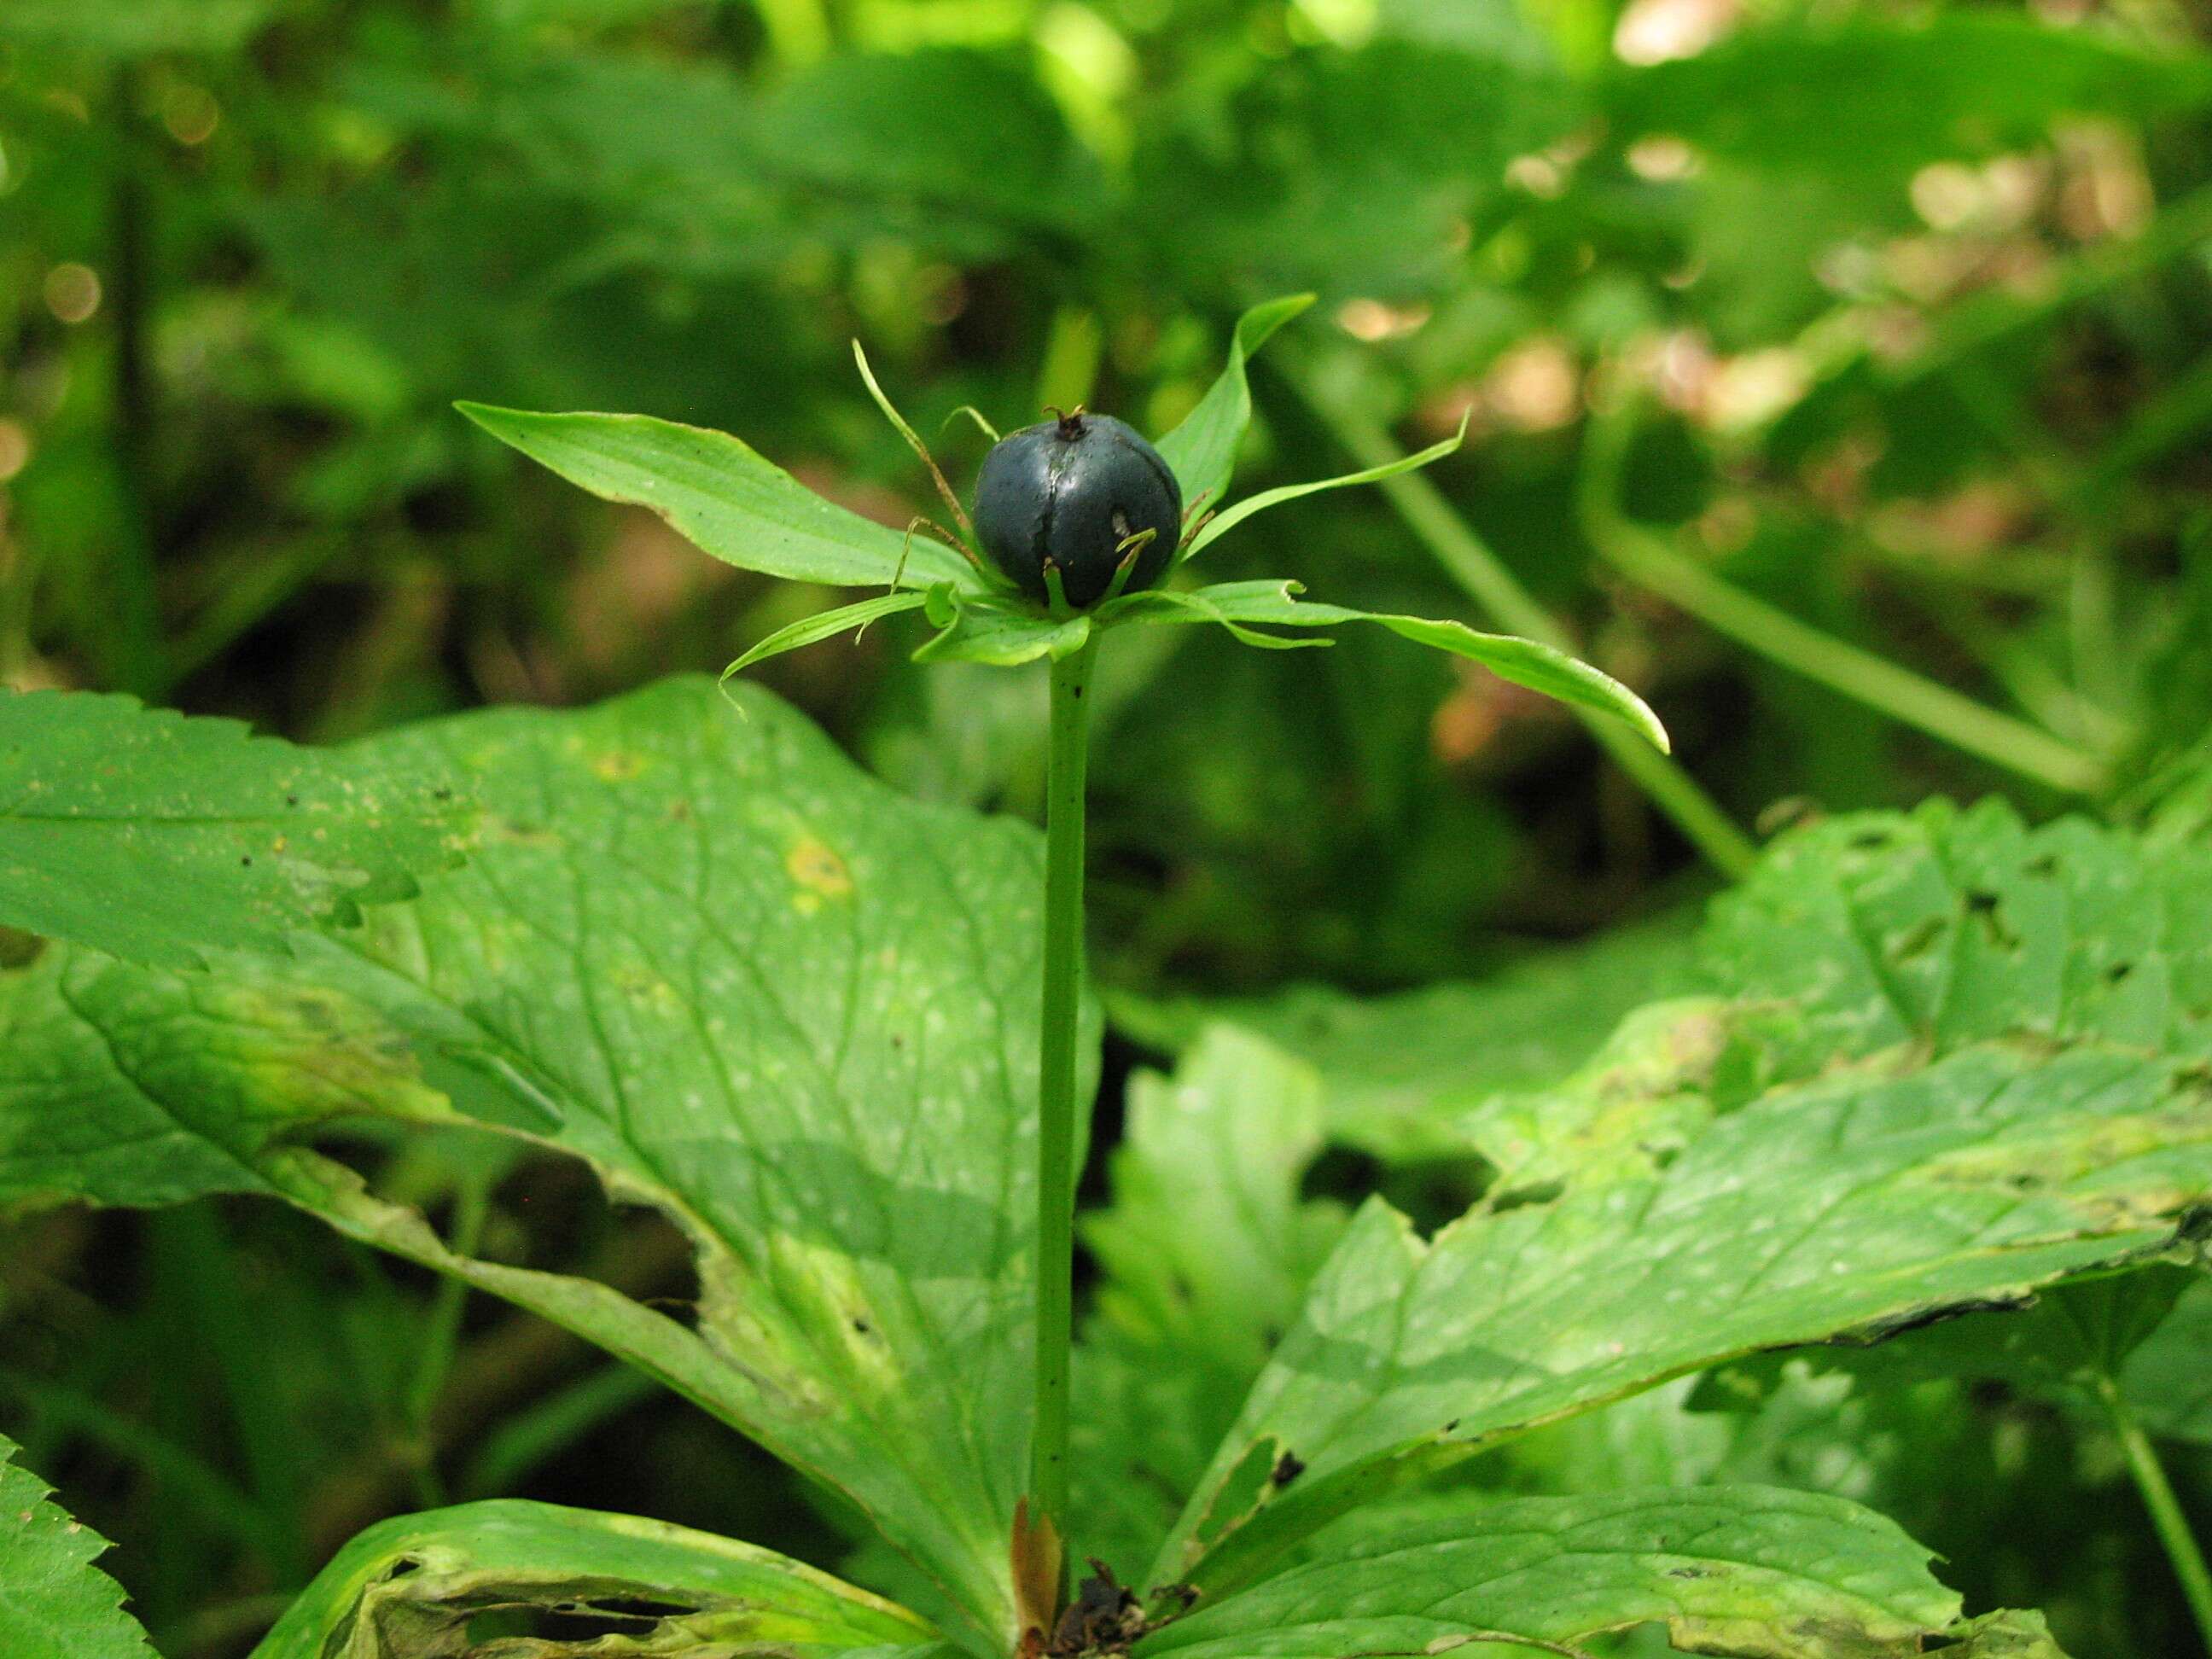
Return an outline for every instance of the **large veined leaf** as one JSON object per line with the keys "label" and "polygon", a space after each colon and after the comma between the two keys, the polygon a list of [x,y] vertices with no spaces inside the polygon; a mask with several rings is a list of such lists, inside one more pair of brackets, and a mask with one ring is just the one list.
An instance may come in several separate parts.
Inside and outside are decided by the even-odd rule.
{"label": "large veined leaf", "polygon": [[863,1650],[877,1656],[949,1652],[933,1628],[908,1611],[767,1550],[651,1520],[504,1499],[397,1517],[359,1533],[331,1561],[255,1650],[255,1659],[427,1659],[461,1652],[507,1652],[502,1644],[471,1645],[471,1626],[490,1616],[529,1614],[513,1650],[538,1659],[724,1659],[747,1652],[819,1656]]}
{"label": "large veined leaf", "polygon": [[939,581],[981,592],[983,580],[961,556],[927,535],[908,536],[827,501],[732,435],[635,414],[537,414],[465,403],[461,410],[485,430],[577,485],[606,500],[647,507],[706,552],[732,565],[778,577],[840,586],[903,586],[923,589]]}
{"label": "large veined leaf", "polygon": [[130,959],[177,967],[198,963],[201,947],[281,948],[288,932],[316,921],[354,919],[359,905],[410,894],[416,875],[450,861],[461,848],[467,811],[436,770],[392,769],[252,735],[241,723],[146,708],[126,696],[41,691],[0,694],[0,924],[88,945]]}
{"label": "large veined leaf", "polygon": [[[148,1204],[218,1189],[279,1193],[349,1232],[528,1306],[633,1361],[844,1494],[996,1640],[1012,1631],[1006,1538],[1025,1455],[1041,848],[1026,827],[908,803],[857,773],[811,726],[763,692],[743,687],[733,711],[707,681],[678,680],[581,714],[495,711],[405,731],[358,746],[362,761],[457,769],[487,814],[477,857],[344,938],[303,939],[296,958],[233,958],[205,975],[173,976],[57,947],[0,983],[0,1201],[64,1196]],[[477,1121],[584,1158],[618,1199],[663,1210],[693,1243],[701,1291],[693,1326],[594,1284],[452,1255],[416,1213],[381,1201],[302,1140],[348,1115]]]}
{"label": "large veined leaf", "polygon": [[[1604,1157],[1559,1158],[1510,1205],[1486,1204],[1425,1242],[1387,1204],[1370,1203],[1316,1280],[1299,1324],[1277,1352],[1152,1571],[1152,1581],[1233,1586],[1335,1511],[1505,1436],[1750,1350],[1875,1335],[1977,1306],[2017,1304],[2051,1280],[2162,1250],[2212,1199],[2212,1108],[2197,1052],[2202,939],[2181,895],[2203,892],[2195,851],[2148,848],[2077,823],[2028,832],[2003,809],[1936,809],[1828,824],[1777,850],[1762,874],[1719,908],[1707,939],[1723,969],[1751,966],[1744,1001],[1684,1004],[1674,1016],[1717,1028],[1669,1065],[1622,1073],[1619,1090],[1559,1091],[1557,1119],[1523,1127],[1532,1146],[1583,1133]],[[1302,1466],[1295,1486],[1264,1479],[1285,1453]],[[1942,965],[1899,980],[1894,969],[1925,951]]]}
{"label": "large veined leaf", "polygon": [[123,1591],[93,1563],[107,1547],[104,1540],[52,1504],[49,1487],[13,1461],[19,1448],[0,1436],[0,1650],[9,1654],[66,1656],[66,1659],[152,1659],[153,1650],[138,1623],[122,1609]]}
{"label": "large veined leaf", "polygon": [[1510,1500],[1381,1536],[1364,1536],[1321,1559],[1191,1613],[1142,1638],[1133,1651],[1143,1659],[1333,1659],[1346,1654],[1431,1654],[1540,1646],[1565,1654],[1586,1639],[1650,1622],[1662,1625],[1674,1650],[1751,1659],[1900,1659],[1938,1648],[1961,1659],[2057,1659],[2058,1652],[2033,1614],[1962,1621],[1959,1598],[1929,1577],[1927,1555],[1887,1520],[1837,1498],[1768,1488],[1724,1486]]}
{"label": "large veined leaf", "polygon": [[1716,902],[1697,954],[1708,988],[1723,994],[1788,1002],[1798,1018],[1784,1063],[1799,1071],[1904,1043],[1943,1051],[1968,1041],[2009,1036],[2059,1044],[2089,1037],[2179,1055],[2212,1053],[2212,849],[2184,842],[2145,842],[2074,817],[2030,829],[2007,804],[1994,799],[1964,810],[1939,799],[1907,814],[1864,814],[1820,824],[1777,842],[1749,880]]}

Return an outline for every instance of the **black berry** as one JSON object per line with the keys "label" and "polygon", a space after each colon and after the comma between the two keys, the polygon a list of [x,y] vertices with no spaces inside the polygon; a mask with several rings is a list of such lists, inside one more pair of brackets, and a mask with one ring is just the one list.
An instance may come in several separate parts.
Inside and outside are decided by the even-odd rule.
{"label": "black berry", "polygon": [[978,475],[973,523],[984,550],[1001,569],[1034,599],[1048,599],[1047,562],[1059,568],[1064,595],[1074,606],[1087,607],[1103,597],[1119,565],[1130,555],[1129,538],[1150,530],[1123,591],[1147,588],[1165,572],[1180,539],[1182,504],[1179,485],[1166,462],[1141,435],[1117,418],[1079,411],[1014,432],[988,453]]}

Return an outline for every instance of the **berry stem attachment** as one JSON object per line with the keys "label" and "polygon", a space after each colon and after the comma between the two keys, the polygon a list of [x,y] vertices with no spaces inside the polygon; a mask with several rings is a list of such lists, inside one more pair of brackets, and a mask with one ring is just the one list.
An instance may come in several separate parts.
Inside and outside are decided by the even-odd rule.
{"label": "berry stem attachment", "polygon": [[1097,636],[1051,665],[1043,982],[1042,1009],[1034,1419],[1030,1491],[1034,1514],[1066,1538],[1068,1411],[1072,1337],[1073,1253],[1079,1008],[1084,939],[1085,820],[1090,690],[1097,647]]}

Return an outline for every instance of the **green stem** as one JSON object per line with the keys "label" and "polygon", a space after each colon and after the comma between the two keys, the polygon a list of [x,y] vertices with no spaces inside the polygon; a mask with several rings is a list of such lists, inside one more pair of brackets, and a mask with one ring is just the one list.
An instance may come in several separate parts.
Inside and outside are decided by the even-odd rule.
{"label": "green stem", "polygon": [[1073,1325],[1073,1265],[1079,1022],[1084,938],[1085,818],[1090,688],[1097,647],[1096,635],[1079,649],[1052,665],[1048,777],[1046,899],[1041,1049],[1034,1421],[1030,1486],[1034,1517],[1048,1521],[1060,1537],[1066,1537],[1069,1384]]}
{"label": "green stem", "polygon": [[2212,1573],[2152,1443],[2133,1416],[2115,1380],[2107,1373],[2097,1376],[2094,1389],[2104,1407],[2160,1541],[2172,1565],[2207,1648],[2212,1653]]}
{"label": "green stem", "polygon": [[1615,503],[1614,488],[1631,423],[1626,410],[1593,419],[1578,495],[1584,530],[1604,559],[1630,580],[1755,653],[1931,736],[2066,793],[2095,793],[2107,781],[2100,759],[2025,721],[2003,714],[1874,653],[1844,641],[1735,586],[1623,515]]}
{"label": "green stem", "polygon": [[[1416,537],[1496,626],[1565,651],[1572,645],[1550,612],[1526,590],[1425,474],[1412,471],[1382,479],[1377,486]],[[1741,879],[1757,861],[1758,846],[1681,767],[1615,720],[1576,711],[1601,746],[1718,872],[1731,879]],[[1291,381],[1338,441],[1364,466],[1381,466],[1401,458],[1403,453],[1386,430],[1329,388],[1310,364],[1301,363]]]}

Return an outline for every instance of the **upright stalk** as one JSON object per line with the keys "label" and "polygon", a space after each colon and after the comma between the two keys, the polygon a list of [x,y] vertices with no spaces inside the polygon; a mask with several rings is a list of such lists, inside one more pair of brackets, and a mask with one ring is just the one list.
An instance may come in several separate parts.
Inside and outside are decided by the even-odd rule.
{"label": "upright stalk", "polygon": [[1051,669],[1043,985],[1042,1018],[1035,1374],[1036,1401],[1030,1492],[1034,1516],[1048,1522],[1060,1538],[1066,1537],[1068,1419],[1072,1321],[1078,1037],[1084,933],[1085,814],[1090,690],[1097,644],[1095,636],[1077,652],[1054,663]]}
{"label": "upright stalk", "polygon": [[2212,1653],[2212,1572],[2155,1451],[2110,1373],[2102,1373],[2093,1386],[2105,1410],[2159,1538],[2172,1565],[2207,1648]]}

